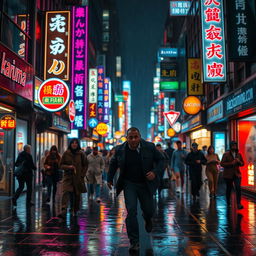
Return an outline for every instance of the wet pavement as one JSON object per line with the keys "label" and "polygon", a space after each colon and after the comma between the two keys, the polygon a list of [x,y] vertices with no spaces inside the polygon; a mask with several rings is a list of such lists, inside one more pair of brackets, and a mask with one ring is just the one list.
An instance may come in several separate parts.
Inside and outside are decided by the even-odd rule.
{"label": "wet pavement", "polygon": [[[78,217],[73,217],[68,213],[66,222],[62,222],[57,217],[59,205],[42,204],[43,193],[39,191],[35,193],[35,206],[26,210],[24,194],[19,198],[17,209],[13,210],[11,206],[11,200],[1,197],[0,202],[0,255],[8,256],[19,255],[54,255],[58,256],[75,255],[128,255],[129,241],[126,234],[125,221],[126,213],[122,195],[117,200],[104,185],[102,191],[102,200],[100,204],[94,201],[88,202],[86,193],[84,194],[82,209]],[[191,255],[195,256],[202,255],[256,255],[256,226],[255,203],[252,199],[242,197],[242,203],[245,209],[237,211],[234,204],[231,209],[226,207],[223,184],[220,184],[218,198],[209,200],[207,185],[203,185],[200,195],[200,199],[196,202],[191,201],[190,195],[186,192],[180,197],[176,196],[171,189],[162,191],[161,197],[156,196],[155,200],[157,206],[153,230],[150,235],[145,232],[141,213],[139,213],[141,246],[140,255]]]}

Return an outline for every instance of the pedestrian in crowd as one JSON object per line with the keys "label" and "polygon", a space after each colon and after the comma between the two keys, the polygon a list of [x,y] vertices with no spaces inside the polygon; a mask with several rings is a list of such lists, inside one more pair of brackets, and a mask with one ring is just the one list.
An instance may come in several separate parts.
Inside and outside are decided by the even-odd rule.
{"label": "pedestrian in crowd", "polygon": [[167,149],[165,151],[167,154],[169,158],[169,168],[171,168],[171,163],[172,155],[174,151],[174,148],[171,147],[172,144],[171,141],[167,143]]}
{"label": "pedestrian in crowd", "polygon": [[34,205],[35,204],[31,202],[32,194],[33,171],[34,170],[36,170],[36,167],[33,161],[33,159],[31,153],[31,146],[29,145],[25,145],[22,152],[19,154],[17,159],[15,163],[15,166],[19,166],[23,163],[23,169],[22,174],[19,178],[18,176],[17,178],[19,185],[19,186],[16,191],[13,198],[12,197],[13,206],[17,206],[17,200],[22,192],[24,188],[24,184],[26,183],[27,191],[26,202],[26,206],[29,207]]}
{"label": "pedestrian in crowd", "polygon": [[42,176],[42,184],[43,188],[46,188],[46,178],[44,164],[46,158],[49,153],[49,152],[48,148],[47,150],[45,150],[43,155],[40,161],[40,169],[41,167],[40,171]]}
{"label": "pedestrian in crowd", "polygon": [[99,154],[98,149],[97,145],[96,147],[93,147],[93,150],[91,154],[87,156],[88,164],[88,171],[86,176],[88,185],[88,198],[93,201],[94,193],[94,186],[96,186],[95,191],[96,197],[96,201],[99,203],[101,201],[100,194],[100,187],[102,183],[102,175],[104,168],[104,161],[103,157]]}
{"label": "pedestrian in crowd", "polygon": [[103,183],[104,183],[106,182],[107,184],[107,179],[106,164],[108,152],[108,150],[104,149],[102,151],[102,157],[104,161],[104,168],[102,176]]}
{"label": "pedestrian in crowd", "polygon": [[152,219],[155,208],[153,196],[155,193],[159,185],[159,175],[161,174],[163,163],[163,157],[153,143],[145,141],[141,137],[140,132],[136,127],[132,127],[127,130],[126,138],[128,140],[115,148],[115,153],[110,162],[108,177],[108,185],[111,190],[113,183],[113,178],[118,168],[120,168],[120,174],[116,186],[118,196],[123,189],[126,208],[127,210],[126,225],[128,236],[131,245],[129,249],[130,253],[137,253],[140,247],[139,240],[139,228],[137,218],[137,201],[139,200],[145,223],[145,228],[148,233],[152,231],[153,224]]}
{"label": "pedestrian in crowd", "polygon": [[163,187],[163,180],[165,173],[166,170],[169,177],[170,176],[171,178],[171,174],[169,172],[169,157],[167,153],[162,149],[162,146],[159,142],[156,146],[156,148],[162,155],[164,160],[163,161],[163,166],[161,172],[159,176],[160,180],[160,186],[158,188],[158,195],[160,196],[161,191]]}
{"label": "pedestrian in crowd", "polygon": [[91,147],[89,146],[87,146],[85,152],[86,156],[88,156],[92,151]]}
{"label": "pedestrian in crowd", "polygon": [[171,162],[171,167],[172,173],[173,171],[175,175],[176,187],[176,193],[183,193],[184,191],[184,176],[186,169],[185,159],[186,159],[188,153],[186,150],[182,149],[182,142],[180,141],[176,141],[177,149],[173,152]]}
{"label": "pedestrian in crowd", "polygon": [[59,215],[59,217],[64,219],[66,216],[67,208],[70,201],[72,202],[71,208],[73,216],[76,216],[80,208],[81,194],[82,193],[86,192],[86,186],[85,188],[84,178],[86,174],[88,165],[86,156],[81,150],[81,148],[78,139],[75,138],[70,141],[68,148],[64,153],[61,159],[60,167],[64,172],[62,183],[63,183],[63,190],[61,206],[61,212]]}
{"label": "pedestrian in crowd", "polygon": [[49,203],[51,199],[51,193],[53,187],[53,203],[55,203],[55,199],[57,188],[57,184],[60,166],[61,157],[55,144],[50,149],[50,151],[48,155],[45,160],[44,165],[46,178],[47,192],[47,197],[46,202]]}
{"label": "pedestrian in crowd", "polygon": [[[206,171],[206,167],[204,164],[202,167],[202,181],[205,183],[207,183],[208,179],[207,178]],[[202,147],[202,151],[204,155],[205,156],[206,156],[208,152],[207,151],[207,145],[205,145]]]}
{"label": "pedestrian in crowd", "polygon": [[187,158],[186,156],[185,162],[189,167],[189,174],[191,182],[191,193],[193,197],[194,202],[198,196],[199,198],[199,193],[202,183],[202,165],[205,165],[207,161],[204,155],[201,150],[198,150],[198,144],[194,142],[193,144],[192,142],[192,149],[190,153],[188,153]]}
{"label": "pedestrian in crowd", "polygon": [[244,165],[244,162],[242,156],[239,152],[237,142],[235,141],[231,141],[230,144],[230,150],[224,153],[224,154],[220,163],[223,168],[224,166],[223,177],[225,179],[226,185],[226,197],[227,205],[229,206],[231,205],[230,198],[232,189],[234,183],[236,193],[237,207],[239,209],[243,209],[243,207],[241,204],[241,176],[240,167]]}
{"label": "pedestrian in crowd", "polygon": [[215,152],[215,150],[213,146],[209,146],[207,155],[205,156],[207,160],[206,167],[206,173],[208,180],[208,184],[210,193],[210,197],[214,197],[215,198],[217,193],[217,189],[218,175],[219,171],[218,166],[220,163],[219,157],[218,156]]}

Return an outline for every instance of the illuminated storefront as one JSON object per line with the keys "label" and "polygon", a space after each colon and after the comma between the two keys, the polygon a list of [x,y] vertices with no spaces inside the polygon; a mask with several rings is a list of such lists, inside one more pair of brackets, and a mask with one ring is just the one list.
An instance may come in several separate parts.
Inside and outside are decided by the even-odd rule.
{"label": "illuminated storefront", "polygon": [[230,140],[237,140],[238,144],[239,150],[243,157],[245,163],[243,167],[241,167],[242,179],[242,188],[248,190],[252,192],[256,192],[255,179],[256,152],[256,80],[253,80],[235,91],[224,99],[224,103],[223,105],[225,116],[229,117],[229,122]]}

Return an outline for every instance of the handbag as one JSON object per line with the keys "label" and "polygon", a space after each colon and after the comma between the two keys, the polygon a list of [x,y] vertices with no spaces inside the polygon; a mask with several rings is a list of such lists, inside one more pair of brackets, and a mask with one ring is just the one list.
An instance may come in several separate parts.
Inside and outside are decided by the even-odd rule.
{"label": "handbag", "polygon": [[21,178],[25,172],[24,163],[26,161],[23,161],[19,166],[15,167],[14,174],[14,176],[18,177],[16,178]]}

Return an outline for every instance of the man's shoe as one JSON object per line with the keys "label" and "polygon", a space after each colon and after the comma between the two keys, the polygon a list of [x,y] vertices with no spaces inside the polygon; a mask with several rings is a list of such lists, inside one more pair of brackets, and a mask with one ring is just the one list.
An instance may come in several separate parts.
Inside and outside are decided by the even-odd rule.
{"label": "man's shoe", "polygon": [[153,224],[151,219],[147,219],[146,221],[145,219],[145,228],[147,233],[150,233],[152,231],[153,225]]}
{"label": "man's shoe", "polygon": [[49,203],[50,202],[50,198],[47,198],[46,203]]}
{"label": "man's shoe", "polygon": [[239,204],[238,203],[237,207],[239,210],[244,208],[243,205]]}
{"label": "man's shoe", "polygon": [[12,198],[12,200],[13,206],[17,206],[17,202],[15,198]]}
{"label": "man's shoe", "polygon": [[99,198],[98,196],[96,200],[99,204],[101,201],[100,196]]}
{"label": "man's shoe", "polygon": [[136,243],[132,243],[129,249],[130,254],[131,253],[134,253],[139,252],[140,246],[138,242]]}

